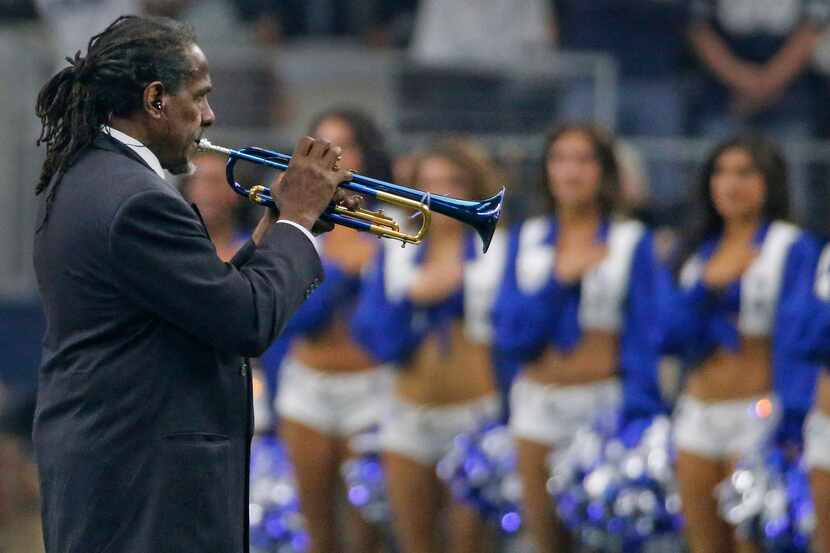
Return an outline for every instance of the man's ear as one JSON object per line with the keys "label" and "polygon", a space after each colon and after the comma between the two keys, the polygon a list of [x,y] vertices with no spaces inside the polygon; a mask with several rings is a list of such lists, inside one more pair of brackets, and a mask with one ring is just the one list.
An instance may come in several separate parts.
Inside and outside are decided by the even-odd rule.
{"label": "man's ear", "polygon": [[152,118],[159,119],[164,116],[165,104],[165,92],[164,85],[159,81],[155,81],[148,84],[145,88],[143,94],[143,103],[142,108],[144,112]]}

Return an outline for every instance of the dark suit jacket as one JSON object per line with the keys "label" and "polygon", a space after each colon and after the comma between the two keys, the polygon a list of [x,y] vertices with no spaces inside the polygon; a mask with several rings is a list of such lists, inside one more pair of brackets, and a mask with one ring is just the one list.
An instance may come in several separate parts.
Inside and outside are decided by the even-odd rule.
{"label": "dark suit jacket", "polygon": [[251,385],[247,356],[259,356],[278,335],[286,321],[323,277],[320,261],[312,244],[296,227],[276,223],[258,247],[248,242],[230,263],[220,261],[198,214],[169,183],[160,178],[125,146],[102,134],[63,177],[45,223],[35,234],[34,262],[48,326],[44,339],[34,436],[43,496],[44,533],[47,553],[238,553],[248,550],[248,464],[252,428]]}

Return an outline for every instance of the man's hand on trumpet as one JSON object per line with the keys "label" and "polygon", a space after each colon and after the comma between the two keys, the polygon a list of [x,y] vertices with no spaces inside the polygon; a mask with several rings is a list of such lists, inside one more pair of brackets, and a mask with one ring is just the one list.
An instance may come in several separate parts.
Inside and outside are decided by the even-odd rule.
{"label": "man's hand on trumpet", "polygon": [[333,200],[339,184],[351,179],[351,172],[339,167],[339,161],[342,156],[341,148],[324,141],[314,139],[310,137],[304,137],[297,144],[288,168],[278,186],[272,190],[272,196],[280,209],[279,219],[291,221],[311,230],[320,215]]}
{"label": "man's hand on trumpet", "polygon": [[280,175],[270,192],[280,210],[270,209],[263,216],[253,234],[253,239],[256,244],[275,220],[291,221],[302,226],[317,235],[332,230],[333,225],[318,218],[332,202],[343,205],[351,210],[360,207],[361,199],[359,195],[338,188],[339,184],[351,179],[351,172],[338,166],[343,152],[340,147],[309,137],[304,137],[297,144],[287,171]]}

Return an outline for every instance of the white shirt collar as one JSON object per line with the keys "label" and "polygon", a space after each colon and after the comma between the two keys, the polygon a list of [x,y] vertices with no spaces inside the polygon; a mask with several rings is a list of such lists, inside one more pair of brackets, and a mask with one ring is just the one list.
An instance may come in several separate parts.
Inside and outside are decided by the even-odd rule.
{"label": "white shirt collar", "polygon": [[102,126],[102,131],[106,134],[127,146],[143,159],[149,166],[160,178],[165,179],[165,173],[156,155],[146,146],[138,140],[116,129],[106,126]]}

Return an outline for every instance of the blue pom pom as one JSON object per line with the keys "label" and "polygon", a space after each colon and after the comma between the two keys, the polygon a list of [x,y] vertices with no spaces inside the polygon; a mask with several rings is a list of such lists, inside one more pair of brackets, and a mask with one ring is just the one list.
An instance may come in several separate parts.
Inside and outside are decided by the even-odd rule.
{"label": "blue pom pom", "polygon": [[670,421],[665,417],[632,421],[620,427],[610,422],[614,418],[609,414],[590,428],[578,431],[568,448],[551,456],[551,477],[547,485],[562,521],[583,544],[598,551],[633,552],[652,550],[682,550],[680,508],[679,497],[671,468]]}
{"label": "blue pom pom", "polygon": [[438,464],[437,471],[440,478],[445,481],[456,499],[474,507],[485,519],[497,525],[503,533],[512,534],[518,532],[522,524],[519,506],[521,488],[519,478],[515,471],[516,459],[513,441],[507,426],[494,423],[489,423],[474,431],[455,438],[452,448]]}
{"label": "blue pom pom", "polygon": [[379,432],[376,426],[364,432],[355,436],[351,440],[351,448],[359,455],[344,462],[341,468],[341,473],[347,486],[347,498],[366,521],[377,524],[388,524],[391,520],[390,510],[386,490],[384,473],[380,457]]}
{"label": "blue pom pom", "polygon": [[807,471],[803,465],[800,449],[771,444],[741,460],[733,473],[717,487],[720,512],[724,519],[736,526],[742,535],[762,546],[765,551],[772,553],[807,553],[815,523],[815,516],[811,499]]}
{"label": "blue pom pom", "polygon": [[308,547],[308,539],[303,518],[299,510],[299,503],[291,465],[282,446],[276,439],[262,436],[254,439],[251,452],[251,479],[249,511],[251,548],[253,553],[289,553],[306,551]]}

